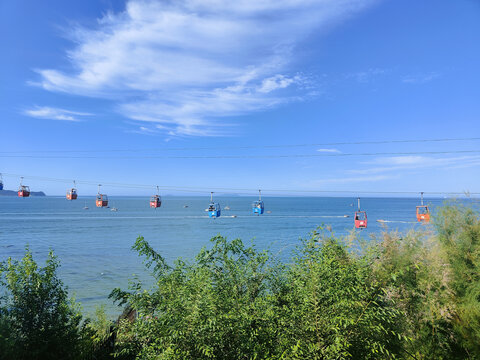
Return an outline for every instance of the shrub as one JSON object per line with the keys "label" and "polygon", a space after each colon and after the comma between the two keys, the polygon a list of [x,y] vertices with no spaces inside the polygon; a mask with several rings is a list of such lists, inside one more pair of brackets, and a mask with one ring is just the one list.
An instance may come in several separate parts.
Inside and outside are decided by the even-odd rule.
{"label": "shrub", "polygon": [[269,359],[292,358],[304,359],[355,358],[372,359],[391,358],[398,352],[401,335],[395,332],[397,312],[390,302],[386,300],[385,292],[374,279],[365,258],[354,257],[336,240],[331,238],[319,245],[317,236],[303,242],[294,265],[284,265],[274,262],[268,252],[259,252],[253,247],[247,247],[238,239],[229,242],[224,237],[218,236],[212,239],[213,246],[210,250],[202,249],[191,265],[178,259],[173,267],[168,266],[160,254],[156,253],[142,237],[138,238],[134,248],[147,258],[147,266],[153,268],[157,284],[151,292],[144,290],[138,282],[127,292],[116,289],[111,296],[122,303],[127,303],[138,312],[135,322],[123,321],[118,330],[117,354],[146,359]]}
{"label": "shrub", "polygon": [[0,300],[0,359],[27,359],[31,360],[52,358],[61,359],[74,359],[79,357],[82,336],[80,327],[81,317],[76,304],[69,298],[66,290],[57,275],[57,270],[59,263],[53,252],[49,253],[45,267],[39,268],[33,257],[31,252],[27,247],[25,255],[21,261],[17,261],[10,259],[0,264],[0,286],[2,293]]}
{"label": "shrub", "polygon": [[385,291],[374,278],[367,257],[354,257],[343,244],[333,237],[321,237],[314,233],[312,238],[303,242],[293,264],[288,270],[288,292],[284,295],[280,315],[281,324],[279,332],[285,358],[310,359],[335,359],[339,358],[370,359],[393,358],[399,351],[399,342],[404,339],[397,330],[398,312],[391,302],[387,300]]}
{"label": "shrub", "polygon": [[456,311],[453,321],[454,327],[463,346],[469,354],[475,358],[480,358],[480,219],[473,209],[457,204],[442,207],[436,220],[436,225],[439,241],[445,253],[445,262],[449,264],[450,270],[450,282],[453,292],[453,297],[452,301],[455,305]]}

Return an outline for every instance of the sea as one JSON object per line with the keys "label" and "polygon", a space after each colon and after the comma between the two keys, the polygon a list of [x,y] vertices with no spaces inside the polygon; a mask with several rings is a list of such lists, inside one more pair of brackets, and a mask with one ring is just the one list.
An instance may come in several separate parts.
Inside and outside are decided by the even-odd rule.
{"label": "sea", "polygon": [[[294,249],[320,225],[340,237],[357,231],[359,237],[371,241],[372,236],[388,229],[403,233],[412,229],[433,230],[433,225],[418,224],[414,213],[420,199],[406,198],[362,198],[361,205],[368,215],[368,229],[355,230],[353,217],[357,206],[356,197],[264,197],[265,213],[259,216],[252,213],[252,203],[256,198],[244,196],[231,196],[215,197],[223,209],[220,218],[209,218],[205,210],[209,203],[209,197],[194,196],[190,197],[178,196],[163,197],[161,207],[157,209],[149,208],[149,197],[110,197],[110,208],[95,208],[95,197],[81,197],[71,202],[62,197],[37,197],[23,198],[2,196],[0,200],[0,262],[10,257],[20,260],[28,245],[38,263],[42,266],[51,248],[60,261],[59,275],[69,291],[81,305],[85,314],[92,314],[97,306],[104,305],[108,314],[112,316],[121,310],[107,298],[113,288],[127,289],[129,281],[137,279],[143,282],[147,288],[153,284],[153,278],[136,252],[131,249],[137,237],[142,236],[170,263],[180,257],[186,260],[192,259],[202,247],[211,245],[210,238],[220,234],[230,239],[241,238],[247,246],[252,244],[258,249],[267,249],[282,261],[290,261]],[[434,214],[436,209],[445,199],[426,199]],[[114,206],[119,211],[111,211]]]}

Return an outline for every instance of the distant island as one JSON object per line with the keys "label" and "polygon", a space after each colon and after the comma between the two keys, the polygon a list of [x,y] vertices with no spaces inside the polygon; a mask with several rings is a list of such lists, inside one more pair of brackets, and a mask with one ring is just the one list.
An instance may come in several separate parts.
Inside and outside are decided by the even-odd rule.
{"label": "distant island", "polygon": [[[0,190],[0,196],[18,196],[17,191],[9,190]],[[30,196],[46,196],[46,194],[44,192],[40,191],[36,192],[32,191],[31,193],[30,191]]]}

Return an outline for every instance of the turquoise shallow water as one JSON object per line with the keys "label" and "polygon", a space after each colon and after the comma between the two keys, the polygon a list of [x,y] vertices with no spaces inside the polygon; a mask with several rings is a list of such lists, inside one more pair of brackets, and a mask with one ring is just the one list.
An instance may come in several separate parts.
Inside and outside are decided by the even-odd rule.
{"label": "turquoise shallow water", "polygon": [[[62,197],[35,197],[24,199],[13,197],[0,197],[0,261],[8,257],[21,258],[26,244],[29,244],[37,260],[43,262],[51,247],[61,260],[60,276],[88,314],[92,312],[95,305],[105,303],[110,313],[115,310],[106,297],[114,287],[126,287],[134,273],[142,279],[148,279],[140,258],[130,249],[138,235],[143,235],[169,262],[180,256],[187,259],[194,256],[202,246],[208,245],[210,237],[219,234],[232,238],[239,237],[247,243],[253,240],[258,249],[269,248],[286,261],[301,237],[305,237],[320,224],[330,225],[336,234],[344,235],[353,229],[353,214],[356,204],[356,198],[282,197],[264,198],[266,210],[272,212],[259,216],[252,215],[251,210],[252,197],[215,197],[223,208],[228,205],[232,210],[223,210],[220,218],[210,220],[204,210],[208,205],[210,197],[164,197],[162,207],[156,210],[149,208],[148,198],[121,197],[110,199],[110,206],[118,207],[118,212],[96,208],[93,197],[81,198],[75,201],[68,201]],[[402,231],[412,228],[430,228],[415,222],[415,208],[419,199],[393,198],[362,198],[362,207],[368,212],[369,228],[361,231],[361,236],[368,238],[369,233],[382,231],[384,225]],[[444,201],[440,199],[430,199],[425,201],[434,208]],[[387,220],[383,225],[375,220]],[[83,210],[86,202],[90,210]]]}

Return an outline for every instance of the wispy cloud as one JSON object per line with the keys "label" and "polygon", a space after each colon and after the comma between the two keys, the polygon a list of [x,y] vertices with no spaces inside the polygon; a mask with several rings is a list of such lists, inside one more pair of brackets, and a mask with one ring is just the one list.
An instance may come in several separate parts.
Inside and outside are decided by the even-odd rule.
{"label": "wispy cloud", "polygon": [[341,153],[341,151],[337,149],[331,148],[321,148],[316,150],[319,152],[328,153]]}
{"label": "wispy cloud", "polygon": [[380,76],[386,75],[391,70],[380,68],[372,68],[365,70],[346,74],[343,76],[347,79],[352,79],[360,83],[367,83]]}
{"label": "wispy cloud", "polygon": [[329,184],[340,184],[351,183],[374,182],[382,181],[386,180],[391,179],[395,176],[389,175],[371,175],[367,176],[353,176],[355,177],[344,176],[332,178],[328,178],[314,181],[310,182],[310,186],[314,185],[319,186]]}
{"label": "wispy cloud", "polygon": [[93,114],[88,113],[72,111],[64,109],[59,108],[47,107],[36,107],[33,109],[24,110],[24,114],[28,116],[42,119],[66,121],[77,122],[81,121],[80,117],[90,116]]}
{"label": "wispy cloud", "polygon": [[436,79],[441,75],[438,73],[433,72],[433,73],[422,74],[410,75],[405,76],[402,80],[403,83],[417,84],[421,84],[430,82]]}
{"label": "wispy cloud", "polygon": [[303,98],[314,92],[310,87],[307,94],[301,84],[308,80],[292,66],[296,57],[296,45],[312,33],[321,31],[363,9],[375,0],[242,0],[231,2],[212,0],[185,0],[173,1],[129,0],[123,13],[107,13],[94,29],[77,27],[70,35],[76,46],[68,54],[73,70],[69,72],[52,69],[37,69],[40,76],[38,84],[47,90],[81,95],[116,99],[118,111],[130,119],[160,123],[167,133],[189,135],[215,135],[225,131],[220,118],[260,111]]}
{"label": "wispy cloud", "polygon": [[464,168],[480,166],[480,155],[474,155],[472,156],[435,157],[423,156],[407,156],[381,157],[362,163],[368,165],[375,165],[362,169],[349,170],[348,173],[361,175],[366,174],[377,174],[422,169],[427,169],[438,168],[447,169]]}

